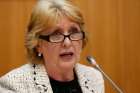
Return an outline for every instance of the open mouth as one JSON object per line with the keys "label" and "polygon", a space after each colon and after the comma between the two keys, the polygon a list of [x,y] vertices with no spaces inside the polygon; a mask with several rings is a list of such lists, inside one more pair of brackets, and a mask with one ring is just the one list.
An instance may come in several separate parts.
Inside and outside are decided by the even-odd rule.
{"label": "open mouth", "polygon": [[73,52],[63,52],[65,53],[61,53],[60,56],[61,59],[68,60],[72,59],[74,54]]}
{"label": "open mouth", "polygon": [[59,55],[62,57],[67,56],[71,56],[75,53],[71,52],[65,52]]}

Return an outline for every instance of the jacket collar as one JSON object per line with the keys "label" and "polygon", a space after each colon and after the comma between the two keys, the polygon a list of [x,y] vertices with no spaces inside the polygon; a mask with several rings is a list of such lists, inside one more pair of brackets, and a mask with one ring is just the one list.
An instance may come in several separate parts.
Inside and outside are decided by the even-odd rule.
{"label": "jacket collar", "polygon": [[[43,64],[33,64],[33,70],[34,68],[33,72],[33,76],[35,85],[35,88],[36,86],[39,92],[40,90],[40,93],[53,93],[49,79],[47,72]],[[88,79],[83,69],[82,71],[80,65],[78,62],[75,66],[75,71],[78,78],[78,81],[82,89],[83,93],[96,93],[91,86],[91,81],[89,80]]]}

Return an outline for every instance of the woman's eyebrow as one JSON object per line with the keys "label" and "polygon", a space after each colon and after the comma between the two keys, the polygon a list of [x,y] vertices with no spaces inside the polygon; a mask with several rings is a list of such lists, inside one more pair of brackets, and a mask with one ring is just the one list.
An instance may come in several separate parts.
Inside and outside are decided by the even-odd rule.
{"label": "woman's eyebrow", "polygon": [[62,33],[61,28],[56,28],[54,29],[49,29],[45,31],[44,31],[40,34],[49,35],[55,33]]}
{"label": "woman's eyebrow", "polygon": [[56,33],[62,33],[62,29],[61,28],[57,28],[53,30],[49,33],[51,34]]}
{"label": "woman's eyebrow", "polygon": [[[64,31],[62,28],[57,27],[55,28],[49,29],[43,32],[42,33],[42,34],[49,35],[55,33],[62,33],[63,35]],[[78,26],[72,25],[72,27],[71,25],[67,31],[69,32],[67,33],[80,32],[80,28]]]}

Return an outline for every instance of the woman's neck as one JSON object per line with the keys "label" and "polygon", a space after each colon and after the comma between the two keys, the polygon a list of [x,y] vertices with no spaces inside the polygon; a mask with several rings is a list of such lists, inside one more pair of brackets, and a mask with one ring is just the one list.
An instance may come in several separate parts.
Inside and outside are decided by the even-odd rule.
{"label": "woman's neck", "polygon": [[49,76],[54,79],[60,81],[70,81],[74,79],[74,72],[73,68],[69,69],[61,69],[54,67],[56,68],[49,66],[45,65],[46,70]]}

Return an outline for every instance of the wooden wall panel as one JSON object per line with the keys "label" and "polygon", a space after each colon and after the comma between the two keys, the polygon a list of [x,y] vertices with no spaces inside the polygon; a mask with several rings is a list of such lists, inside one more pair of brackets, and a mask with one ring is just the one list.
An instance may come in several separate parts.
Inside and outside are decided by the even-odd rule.
{"label": "wooden wall panel", "polygon": [[[89,40],[87,45],[83,51],[81,62],[87,65],[85,57],[89,54],[95,57],[97,61],[108,75],[124,90],[124,93],[140,93],[140,79],[139,81],[140,75],[139,76],[140,68],[140,55],[139,57],[140,49],[140,22],[140,0],[72,0],[75,4],[79,6],[84,16],[86,25],[86,29],[88,34]],[[36,0],[0,0],[0,54],[0,77],[12,69],[21,65],[22,64],[26,63],[25,58],[24,39],[24,35],[27,25],[30,13],[34,4]],[[106,88],[106,93],[115,93],[109,84],[105,80]]]}
{"label": "wooden wall panel", "polygon": [[0,50],[1,54],[0,55],[0,68],[1,68],[0,72],[0,76],[4,74],[14,68],[20,66],[20,65],[25,63],[25,57],[24,40],[24,34],[26,30],[27,25],[30,14],[30,13],[35,2],[35,0],[33,1],[34,0],[27,1],[29,0],[0,0],[0,44],[1,42]]}

